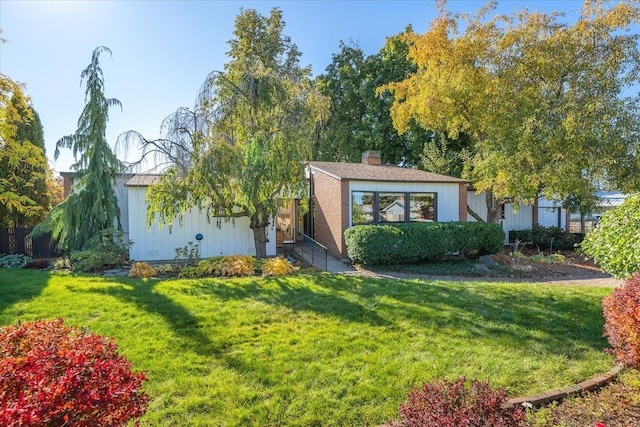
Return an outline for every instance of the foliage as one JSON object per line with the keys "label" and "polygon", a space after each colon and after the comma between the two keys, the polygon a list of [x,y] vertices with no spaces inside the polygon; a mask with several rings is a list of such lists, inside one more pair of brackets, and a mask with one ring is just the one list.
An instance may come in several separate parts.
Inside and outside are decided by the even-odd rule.
{"label": "foliage", "polygon": [[190,279],[202,277],[196,266],[188,266],[181,268],[178,274],[178,278],[183,279]]}
{"label": "foliage", "polygon": [[634,88],[639,79],[640,57],[637,33],[630,29],[639,22],[640,11],[634,1],[584,1],[579,18],[572,24],[561,22],[562,15],[525,10],[511,16],[499,15],[490,18],[497,4],[492,1],[474,15],[456,15],[446,10],[444,2],[439,2],[440,12],[423,35],[407,34],[410,58],[417,70],[402,81],[383,86],[379,91],[392,91],[394,98],[391,114],[394,125],[400,133],[409,132],[413,122],[454,139],[463,133],[469,136],[471,147],[464,159],[466,176],[476,189],[487,193],[488,222],[498,222],[501,207],[508,202],[528,204],[541,192],[548,200],[575,197],[584,206],[588,205],[602,182],[608,180],[622,189],[634,189],[640,186],[636,154],[640,145],[640,135],[637,131],[639,108]]}
{"label": "foliage", "polygon": [[577,235],[559,227],[555,226],[547,227],[536,224],[532,228],[523,230],[514,230],[509,232],[510,241],[518,240],[527,245],[537,247],[538,249],[554,251],[552,249],[574,249],[575,245],[580,242]]}
{"label": "foliage", "polygon": [[71,269],[75,271],[91,272],[103,270],[106,268],[124,264],[128,258],[128,254],[132,241],[125,242],[123,238],[123,232],[112,229],[104,229],[97,235],[91,238],[84,246],[82,250],[70,252],[70,261]]}
{"label": "foliage", "polygon": [[162,264],[155,267],[157,274],[157,275],[162,276],[170,275],[180,271],[180,267],[178,265],[168,264]]}
{"label": "foliage", "polygon": [[148,397],[142,390],[142,384],[146,379],[145,373],[132,373],[132,363],[118,354],[118,345],[112,340],[73,327],[65,326],[62,319],[44,320],[0,328],[0,424],[7,426],[125,426],[128,421],[144,415],[148,402]]}
{"label": "foliage", "polygon": [[486,380],[496,387],[507,387],[514,396],[527,396],[576,383],[608,371],[615,358],[605,354],[601,299],[611,292],[610,288],[478,281],[403,280],[311,273],[269,278],[260,277],[153,280],[72,275],[26,270],[0,270],[0,325],[12,324],[21,319],[64,317],[67,324],[84,324],[100,335],[115,337],[122,352],[138,369],[146,371],[149,380],[143,387],[153,400],[140,424],[154,426],[206,425],[227,426],[269,426],[297,424],[303,426],[379,426],[396,415],[410,388],[435,378],[449,378],[452,373]]}
{"label": "foliage", "polygon": [[208,258],[199,262],[197,266],[197,277],[213,276],[232,277],[237,276],[237,277],[250,275],[254,274],[254,268],[255,260],[252,256],[236,255],[231,256],[224,256]]}
{"label": "foliage", "polygon": [[311,69],[299,65],[300,52],[291,39],[283,34],[285,24],[280,10],[274,7],[268,17],[263,17],[254,9],[242,10],[237,17],[228,55],[230,59],[223,70],[210,73],[200,91],[194,110],[180,109],[162,124],[167,136],[161,140],[147,141],[137,133],[128,133],[125,141],[141,141],[144,155],[159,155],[167,167],[156,185],[147,193],[147,218],[149,222],[171,223],[176,218],[181,221],[185,212],[195,206],[220,221],[247,216],[254,235],[256,257],[266,257],[267,228],[282,206],[286,206],[293,197],[306,193],[307,181],[304,174],[304,162],[310,159],[313,135],[327,108],[327,100],[319,94],[310,80]]}
{"label": "foliage", "polygon": [[157,275],[158,271],[153,267],[146,262],[134,262],[128,274],[128,277],[133,277],[144,278],[153,277]]}
{"label": "foliage", "polygon": [[541,253],[529,256],[529,259],[536,262],[549,263],[558,263],[562,264],[566,263],[566,258],[564,255],[557,253],[553,253],[546,256]]}
{"label": "foliage", "polygon": [[86,105],[78,121],[78,128],[74,134],[63,137],[57,143],[54,157],[57,159],[62,148],[71,149],[76,160],[72,167],[77,173],[72,191],[65,201],[55,207],[43,222],[37,226],[32,234],[37,235],[50,231],[59,250],[66,251],[80,250],[92,238],[103,230],[115,227],[121,230],[120,213],[114,188],[116,175],[123,167],[112,151],[106,139],[106,130],[109,107],[121,105],[117,99],[104,97],[104,79],[99,63],[99,57],[102,52],[112,53],[107,47],[101,46],[93,51],[91,62],[81,73],[81,79],[86,82],[85,100]]}
{"label": "foliage", "polygon": [[189,241],[184,247],[180,247],[175,249],[176,256],[175,259],[176,263],[178,263],[182,260],[184,260],[185,265],[193,265],[196,260],[200,258],[200,252],[199,245]]}
{"label": "foliage", "polygon": [[0,268],[7,268],[11,269],[18,268],[22,268],[30,262],[32,261],[32,258],[26,255],[22,254],[7,254],[9,255],[0,256]]}
{"label": "foliage", "polygon": [[605,335],[613,348],[612,352],[623,365],[636,369],[640,369],[640,275],[636,274],[621,287],[614,289],[613,293],[604,298],[602,303],[605,320]]}
{"label": "foliage", "polygon": [[281,276],[290,274],[297,269],[287,258],[281,256],[279,257],[269,258],[264,260],[261,264],[261,271],[263,276]]}
{"label": "foliage", "polygon": [[509,427],[526,426],[525,414],[521,407],[506,409],[502,408],[508,399],[506,389],[496,390],[490,387],[488,383],[474,380],[467,386],[467,379],[463,376],[453,382],[448,380],[436,380],[430,383],[424,383],[421,388],[416,388],[409,393],[407,402],[400,405],[399,411],[402,425],[408,427],[434,426],[447,427],[460,427],[464,426],[485,427]]}
{"label": "foliage", "polygon": [[455,252],[460,252],[464,254],[475,252],[480,254],[491,253],[496,253],[503,247],[504,233],[501,227],[496,224],[469,222],[449,222],[447,223],[418,223],[391,225],[360,225],[346,229],[344,235],[348,254],[352,261],[365,264],[389,264],[441,259]]}
{"label": "foliage", "polygon": [[581,247],[584,253],[595,261],[605,271],[617,278],[627,278],[640,271],[640,240],[637,236],[640,231],[640,194],[635,194],[627,197],[620,206],[603,214],[596,228],[586,235]]}
{"label": "foliage", "polygon": [[0,157],[0,227],[32,225],[41,220],[49,207],[49,200],[46,185],[46,179],[49,169],[44,152],[44,142],[42,138],[42,127],[37,114],[29,104],[29,98],[23,94],[22,87],[7,76],[0,74],[0,149],[3,153]]}
{"label": "foliage", "polygon": [[36,259],[31,261],[26,264],[25,264],[24,268],[29,269],[46,269],[50,267],[51,262],[47,259],[41,259]]}
{"label": "foliage", "polygon": [[340,42],[340,52],[332,56],[332,63],[326,68],[325,73],[316,78],[320,91],[330,99],[330,109],[328,117],[322,127],[314,147],[313,160],[359,162],[362,151],[372,149],[381,151],[382,163],[400,164],[411,167],[422,167],[423,145],[435,138],[433,131],[424,129],[415,124],[411,124],[411,131],[401,134],[396,131],[391,120],[390,109],[394,99],[390,92],[376,93],[376,89],[382,85],[403,80],[416,70],[415,65],[406,58],[409,48],[405,35],[414,33],[409,25],[403,33],[387,38],[385,44],[377,54],[365,56],[361,48],[353,43]]}

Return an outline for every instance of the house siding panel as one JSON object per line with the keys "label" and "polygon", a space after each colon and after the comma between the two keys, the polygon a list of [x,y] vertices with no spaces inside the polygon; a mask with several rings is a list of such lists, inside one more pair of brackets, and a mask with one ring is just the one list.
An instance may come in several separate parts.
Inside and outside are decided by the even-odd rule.
{"label": "house siding panel", "polygon": [[[218,228],[215,217],[208,221],[205,214],[195,209],[187,213],[184,218],[181,226],[176,218],[171,231],[166,224],[162,229],[156,221],[148,229],[146,222],[146,210],[147,206],[144,200],[147,187],[128,187],[128,212],[129,238],[134,242],[130,253],[133,260],[140,261],[150,261],[171,260],[175,258],[175,249],[186,246],[189,242],[197,243],[195,235],[200,232],[204,237],[200,244],[200,256],[203,258],[222,255],[255,255],[255,248],[253,238],[253,232],[249,227],[249,221],[247,217],[238,218],[233,222],[223,222]],[[271,228],[268,232],[267,255],[276,255],[275,229]]]}

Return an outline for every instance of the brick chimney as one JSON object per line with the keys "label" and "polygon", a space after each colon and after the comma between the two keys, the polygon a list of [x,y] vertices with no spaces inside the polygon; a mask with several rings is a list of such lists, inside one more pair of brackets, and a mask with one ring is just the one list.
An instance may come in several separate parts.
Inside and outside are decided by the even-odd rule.
{"label": "brick chimney", "polygon": [[362,153],[362,162],[363,164],[372,165],[381,165],[381,151],[369,150]]}

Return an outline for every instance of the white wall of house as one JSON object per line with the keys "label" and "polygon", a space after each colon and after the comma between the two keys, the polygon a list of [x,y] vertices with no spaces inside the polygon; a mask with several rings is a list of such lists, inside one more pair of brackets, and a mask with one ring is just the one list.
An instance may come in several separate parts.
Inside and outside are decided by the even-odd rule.
{"label": "white wall of house", "polygon": [[127,188],[125,185],[128,180],[131,176],[129,175],[118,175],[115,182],[114,189],[118,203],[118,206],[120,210],[120,220],[122,228],[124,241],[129,240],[129,228],[128,205],[128,193]]}
{"label": "white wall of house", "polygon": [[[146,221],[146,212],[147,206],[144,200],[146,193],[147,187],[127,187],[128,193],[128,215],[129,237],[134,243],[130,253],[130,258],[139,261],[150,261],[171,260],[175,259],[175,249],[186,246],[190,242],[197,243],[195,236],[199,233],[203,235],[203,239],[200,244],[200,254],[201,258],[224,255],[255,255],[255,247],[253,239],[253,231],[249,227],[248,217],[236,218],[235,222],[222,222],[218,228],[215,217],[208,222],[205,214],[196,209],[187,213],[183,219],[181,226],[176,218],[170,231],[168,224],[161,227],[156,221],[148,229]],[[276,255],[276,239],[275,230],[272,226],[268,231],[267,255]]]}
{"label": "white wall of house", "polygon": [[[505,232],[505,244],[509,244],[508,237],[508,231],[530,229],[533,224],[533,206],[520,206],[516,213],[512,203],[505,205],[505,216],[500,222]],[[566,228],[566,211],[552,201],[548,201],[544,197],[540,197],[538,201],[538,224],[546,227],[555,226]],[[467,194],[467,200],[469,207],[481,217],[486,220],[487,216],[487,210],[485,193],[469,191]],[[476,221],[472,216],[468,214],[467,221]],[[559,219],[558,214],[559,209],[561,213]]]}
{"label": "white wall of house", "polygon": [[[350,181],[349,188],[349,192],[356,191],[385,192],[409,192],[413,193],[428,192],[436,193],[436,203],[437,213],[436,217],[438,222],[442,222],[459,221],[459,184],[435,183],[405,182],[363,181]],[[352,218],[352,206],[349,202],[349,218]]]}

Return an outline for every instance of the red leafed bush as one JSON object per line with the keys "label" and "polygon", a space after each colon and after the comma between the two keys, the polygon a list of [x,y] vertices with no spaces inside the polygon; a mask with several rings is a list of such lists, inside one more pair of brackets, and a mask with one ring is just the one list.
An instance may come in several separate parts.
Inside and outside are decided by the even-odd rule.
{"label": "red leafed bush", "polygon": [[399,409],[402,426],[411,427],[431,426],[452,427],[472,426],[477,427],[511,427],[526,426],[525,413],[521,407],[502,409],[507,400],[506,390],[493,390],[488,383],[475,380],[467,387],[466,377],[460,377],[454,382],[447,380],[437,381],[423,384],[422,388],[416,388],[409,393],[407,402],[401,404]]}
{"label": "red leafed bush", "polygon": [[612,352],[623,365],[636,369],[640,369],[640,273],[627,280],[624,286],[617,288],[613,292],[603,299],[603,310],[605,318],[605,335],[613,348]]}
{"label": "red leafed bush", "polygon": [[0,426],[121,426],[145,413],[149,397],[142,391],[142,382],[146,380],[145,373],[132,373],[132,364],[118,354],[118,347],[115,341],[72,327],[65,326],[62,319],[40,321],[19,325],[0,328]]}

